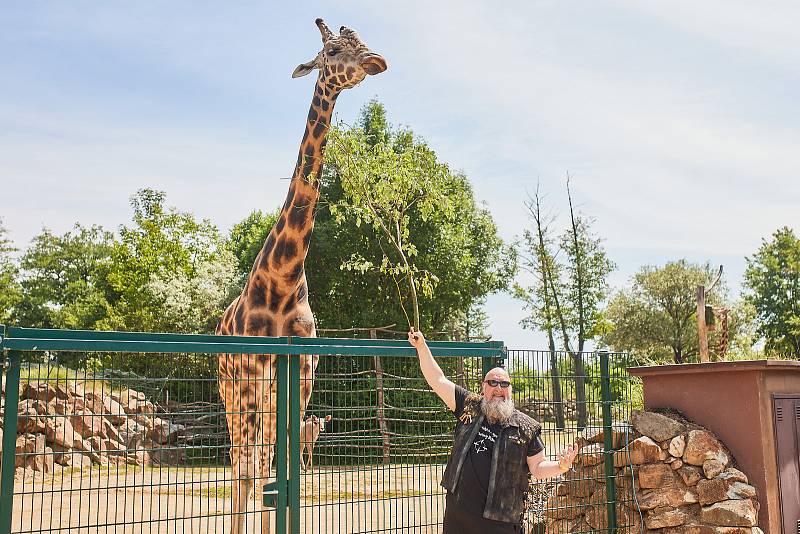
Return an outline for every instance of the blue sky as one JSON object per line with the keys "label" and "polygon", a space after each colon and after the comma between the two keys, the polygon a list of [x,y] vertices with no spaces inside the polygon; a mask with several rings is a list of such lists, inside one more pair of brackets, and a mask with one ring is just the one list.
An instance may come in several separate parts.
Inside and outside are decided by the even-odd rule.
{"label": "blue sky", "polygon": [[[142,186],[165,190],[170,204],[210,219],[225,230],[255,209],[272,209],[282,202],[298,148],[313,87],[312,77],[291,80],[293,67],[312,58],[321,47],[314,19],[321,15],[334,28],[349,25],[389,61],[389,70],[341,96],[336,109],[339,119],[352,123],[363,102],[376,95],[387,107],[392,122],[410,125],[454,168],[464,171],[494,216],[504,238],[511,241],[527,223],[523,200],[539,180],[549,203],[565,212],[564,176],[569,172],[579,209],[594,216],[611,258],[620,266],[611,283],[621,287],[639,267],[680,258],[725,265],[729,285],[737,295],[746,258],[780,225],[800,229],[800,40],[794,31],[800,8],[796,2],[737,2],[708,0],[553,2],[304,2],[296,7],[258,2],[5,2],[0,14],[0,171],[5,199],[0,216],[20,249],[45,225],[60,234],[77,222],[114,228],[130,220],[129,197]],[[501,294],[489,299],[493,335],[515,347],[543,347],[541,336],[521,330],[519,303]]]}

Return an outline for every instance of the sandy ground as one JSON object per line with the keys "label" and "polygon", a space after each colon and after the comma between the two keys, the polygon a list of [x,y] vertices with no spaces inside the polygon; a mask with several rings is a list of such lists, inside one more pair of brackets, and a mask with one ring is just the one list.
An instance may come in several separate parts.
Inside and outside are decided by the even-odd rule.
{"label": "sandy ground", "polygon": [[[96,468],[67,470],[47,478],[28,476],[16,482],[12,532],[126,533],[221,533],[230,531],[231,473],[225,468]],[[444,497],[438,484],[444,466],[396,465],[338,469],[321,468],[301,475],[300,533],[362,533],[385,532],[431,533],[439,531],[444,508]],[[260,511],[261,491],[250,500],[246,516],[247,532],[260,532],[261,516]],[[270,523],[274,522],[274,510],[270,514]]]}

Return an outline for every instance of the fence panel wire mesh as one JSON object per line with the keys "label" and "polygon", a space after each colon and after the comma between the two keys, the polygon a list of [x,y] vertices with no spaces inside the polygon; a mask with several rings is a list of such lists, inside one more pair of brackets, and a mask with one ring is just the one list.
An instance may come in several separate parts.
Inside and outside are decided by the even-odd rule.
{"label": "fence panel wire mesh", "polygon": [[[221,401],[217,374],[218,356],[213,354],[129,354],[42,351],[24,353],[20,375],[11,532],[26,533],[58,532],[230,532],[234,497],[245,477],[232,471],[226,416],[247,419],[252,408],[226,409]],[[301,430],[300,533],[440,532],[445,496],[439,482],[450,450],[455,419],[425,383],[414,357],[321,355]],[[583,366],[576,374],[576,359],[567,354],[533,351],[509,351],[507,362],[518,407],[542,422],[546,453],[552,458],[564,444],[602,428],[602,404],[599,363],[595,354],[582,355]],[[607,526],[585,518],[602,517],[607,507],[604,472],[596,467],[569,473],[561,481],[532,482],[526,521],[531,531],[568,532],[607,530]],[[259,532],[262,521],[275,522],[275,511],[262,512],[262,486],[276,475],[259,467],[273,456],[274,443],[256,431],[238,449],[258,475],[244,509],[245,532]],[[626,433],[634,383],[625,374],[622,356],[612,355],[610,380],[614,435]],[[441,357],[437,360],[451,379],[471,391],[480,391],[484,363],[481,358]],[[630,517],[630,479],[617,473],[617,518]],[[568,526],[555,520],[584,517],[584,524]],[[268,399],[257,409],[266,414],[276,414]],[[285,439],[288,432],[277,429],[278,439]]]}

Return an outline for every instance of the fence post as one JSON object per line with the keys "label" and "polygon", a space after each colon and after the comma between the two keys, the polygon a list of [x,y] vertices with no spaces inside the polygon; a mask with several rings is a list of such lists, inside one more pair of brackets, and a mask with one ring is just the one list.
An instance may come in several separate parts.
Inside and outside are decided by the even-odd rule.
{"label": "fence post", "polygon": [[287,437],[282,430],[287,428],[288,388],[288,355],[277,355],[277,371],[276,426],[275,448],[276,460],[276,472],[275,485],[278,491],[277,495],[275,517],[276,533],[281,534],[286,534],[287,488]]}
{"label": "fence post", "polygon": [[301,407],[300,392],[300,355],[291,355],[289,361],[289,418],[289,474],[287,507],[288,505],[289,534],[300,534],[300,411]]}
{"label": "fence post", "polygon": [[0,534],[10,534],[12,521],[16,443],[20,381],[21,351],[7,351],[4,364],[6,377],[5,398],[5,409],[3,423],[3,437],[2,464],[0,478]]}
{"label": "fence post", "polygon": [[608,351],[597,351],[600,362],[603,428],[604,440],[604,456],[607,516],[608,532],[617,532],[615,473],[613,462],[613,436],[612,405],[610,375],[609,355]]}

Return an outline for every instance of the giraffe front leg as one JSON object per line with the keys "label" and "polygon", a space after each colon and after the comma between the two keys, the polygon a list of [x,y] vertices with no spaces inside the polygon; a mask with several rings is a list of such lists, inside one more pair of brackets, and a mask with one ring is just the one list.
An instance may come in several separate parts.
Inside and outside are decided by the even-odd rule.
{"label": "giraffe front leg", "polygon": [[243,372],[242,355],[223,354],[219,358],[219,391],[224,404],[225,415],[231,442],[230,452],[232,479],[231,534],[244,534],[247,505],[250,494],[253,488],[256,471],[254,449],[249,443],[254,437],[252,430],[252,417],[247,413],[249,390],[252,385],[246,380],[242,380]]}
{"label": "giraffe front leg", "polygon": [[[271,362],[264,370],[264,375],[269,377],[269,382],[265,379],[262,398],[262,406],[259,412],[260,417],[261,439],[259,444],[260,488],[269,481],[276,442],[277,390],[277,381],[272,378],[272,367]],[[270,517],[269,510],[261,504],[261,534],[270,534]]]}

